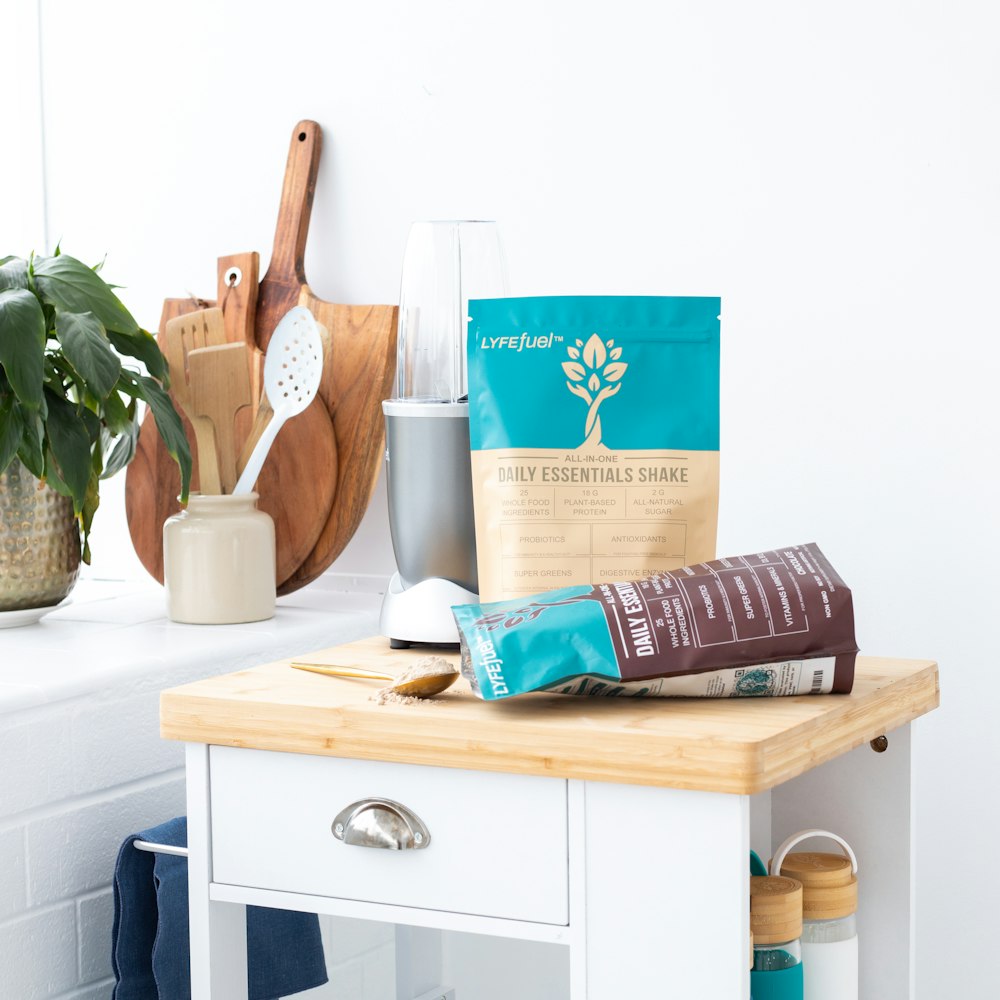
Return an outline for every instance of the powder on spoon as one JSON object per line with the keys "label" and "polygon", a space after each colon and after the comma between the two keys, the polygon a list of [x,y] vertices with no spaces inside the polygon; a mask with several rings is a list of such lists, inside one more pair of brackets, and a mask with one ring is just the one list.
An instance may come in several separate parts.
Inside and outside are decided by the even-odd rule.
{"label": "powder on spoon", "polygon": [[369,698],[380,705],[389,704],[402,704],[431,703],[439,700],[432,697],[402,694],[395,689],[400,685],[419,679],[459,673],[458,669],[442,657],[436,656],[426,656],[415,661],[391,683]]}

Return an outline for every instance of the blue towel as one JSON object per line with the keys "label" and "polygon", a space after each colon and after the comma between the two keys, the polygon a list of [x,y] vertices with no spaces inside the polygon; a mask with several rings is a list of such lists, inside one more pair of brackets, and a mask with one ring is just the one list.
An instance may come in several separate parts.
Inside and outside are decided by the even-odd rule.
{"label": "blue towel", "polygon": [[[115,913],[112,940],[112,959],[116,982],[112,1000],[190,1000],[190,969],[187,862],[183,857],[145,852],[133,847],[135,839],[176,846],[187,846],[186,817],[180,817],[127,838],[119,850],[114,877]],[[274,1000],[325,984],[328,980],[317,915],[249,906],[247,912],[249,1000]]]}

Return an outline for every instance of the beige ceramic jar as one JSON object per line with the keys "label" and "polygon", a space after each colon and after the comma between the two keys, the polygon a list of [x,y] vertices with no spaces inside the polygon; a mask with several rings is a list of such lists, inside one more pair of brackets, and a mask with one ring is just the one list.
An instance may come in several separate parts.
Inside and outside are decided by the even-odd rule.
{"label": "beige ceramic jar", "polygon": [[172,621],[196,624],[237,624],[270,619],[274,614],[276,590],[275,533],[271,517],[256,508],[257,493],[237,495],[191,495],[187,509],[167,520],[163,529],[164,571],[168,615]]}

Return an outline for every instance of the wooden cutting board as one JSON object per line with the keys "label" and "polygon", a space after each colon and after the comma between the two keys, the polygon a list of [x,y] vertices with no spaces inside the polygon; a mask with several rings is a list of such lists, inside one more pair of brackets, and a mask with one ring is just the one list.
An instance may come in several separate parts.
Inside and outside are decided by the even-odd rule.
{"label": "wooden cutting board", "polygon": [[[309,307],[322,328],[326,349],[318,399],[301,415],[288,422],[279,434],[258,481],[259,504],[275,521],[278,551],[277,581],[279,594],[291,593],[320,576],[344,549],[359,525],[377,483],[384,450],[384,426],[380,402],[390,396],[395,367],[397,306],[343,306],[319,299],[307,285],[304,273],[304,254],[322,142],[322,131],[314,121],[302,121],[293,129],[270,266],[258,289],[256,252],[219,258],[219,296],[229,341],[246,340],[264,349],[283,313],[296,304]],[[147,416],[140,435],[136,458],[127,470],[126,511],[134,547],[147,571],[162,583],[162,523],[178,509],[179,476]],[[173,317],[216,303],[194,299],[165,299],[160,329]],[[263,354],[251,355],[252,386],[259,386]],[[235,267],[243,277],[235,287],[226,279]],[[253,414],[246,413],[243,434],[249,431],[258,400],[255,396]]]}
{"label": "wooden cutting board", "polygon": [[[274,519],[276,538],[276,586],[288,579],[311,552],[325,525],[336,489],[338,463],[335,434],[325,406],[318,401],[282,428],[258,479],[259,507]],[[141,428],[136,457],[128,468],[126,480],[126,513],[133,544],[142,564],[154,578],[163,583],[162,526],[166,519],[179,511],[180,474],[159,439],[151,415],[147,414]],[[227,342],[253,344],[253,322],[257,299],[259,259],[255,252],[221,257],[218,263],[218,302],[223,310]],[[161,332],[170,318],[215,304],[204,299],[165,299],[160,326]],[[259,399],[263,355],[254,345],[248,355],[254,407]],[[238,440],[248,434],[254,414],[248,407],[237,424]],[[237,268],[241,275],[238,285],[227,279]],[[185,427],[195,452],[194,436],[185,419]],[[196,473],[191,491],[199,486]]]}
{"label": "wooden cutting board", "polygon": [[322,132],[316,121],[299,121],[292,133],[271,260],[261,284],[255,322],[257,344],[264,350],[280,317],[295,305],[307,306],[326,333],[327,348],[319,394],[333,421],[337,444],[339,471],[336,497],[312,551],[294,573],[279,586],[278,594],[288,594],[317,578],[333,563],[355,532],[367,508],[376,485],[384,451],[384,427],[381,402],[391,395],[395,366],[397,306],[348,306],[326,302],[313,293],[305,279],[304,256],[322,144]]}

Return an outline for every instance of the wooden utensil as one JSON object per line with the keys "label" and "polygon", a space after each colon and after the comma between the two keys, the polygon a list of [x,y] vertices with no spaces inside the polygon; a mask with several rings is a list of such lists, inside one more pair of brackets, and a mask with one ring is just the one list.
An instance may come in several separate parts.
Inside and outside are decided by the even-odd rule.
{"label": "wooden utensil", "polygon": [[237,450],[235,424],[237,414],[242,408],[251,406],[251,392],[245,344],[226,344],[208,346],[190,351],[187,356],[191,405],[196,415],[209,420],[214,428],[218,452],[219,470],[223,492],[232,493],[237,480],[236,463]]}
{"label": "wooden utensil", "polygon": [[337,443],[339,474],[336,496],[314,547],[292,576],[279,585],[278,594],[288,594],[317,578],[331,565],[355,532],[367,508],[379,475],[384,448],[384,426],[380,402],[390,395],[395,366],[397,308],[393,306],[350,306],[331,303],[316,297],[305,280],[304,255],[323,136],[316,121],[299,121],[292,133],[271,260],[261,285],[255,324],[257,345],[265,348],[280,317],[294,305],[306,305],[329,337],[319,394],[333,421]]}
{"label": "wooden utensil", "polygon": [[214,428],[210,420],[197,415],[193,409],[186,364],[187,353],[200,334],[203,347],[212,337],[211,343],[222,343],[225,338],[222,311],[217,309],[199,311],[171,319],[166,325],[163,336],[162,349],[168,363],[171,381],[171,392],[175,402],[191,424],[194,434],[193,449],[196,453],[195,464],[198,470],[200,491],[209,494],[222,493]]}
{"label": "wooden utensil", "polygon": [[[276,535],[276,584],[289,577],[311,552],[330,510],[337,482],[337,451],[333,425],[323,404],[316,401],[302,414],[283,428],[258,479],[259,507],[274,519]],[[180,478],[175,463],[169,458],[151,422],[153,418],[147,414],[139,439],[136,459],[128,466],[126,484],[126,512],[133,545],[143,566],[157,580],[163,583],[162,524],[179,509]],[[259,255],[252,252],[221,257],[218,261],[218,305],[222,309],[227,341],[247,344],[252,396],[260,385],[263,354],[253,344],[254,318],[258,289]],[[216,304],[205,299],[165,299],[161,320],[161,331],[171,319]],[[237,438],[249,431],[252,406],[237,413]],[[197,470],[192,481],[192,490],[201,489]],[[189,440],[195,440],[189,421],[185,420]],[[305,482],[311,483],[307,491],[301,487]],[[163,348],[163,333],[158,338]]]}

